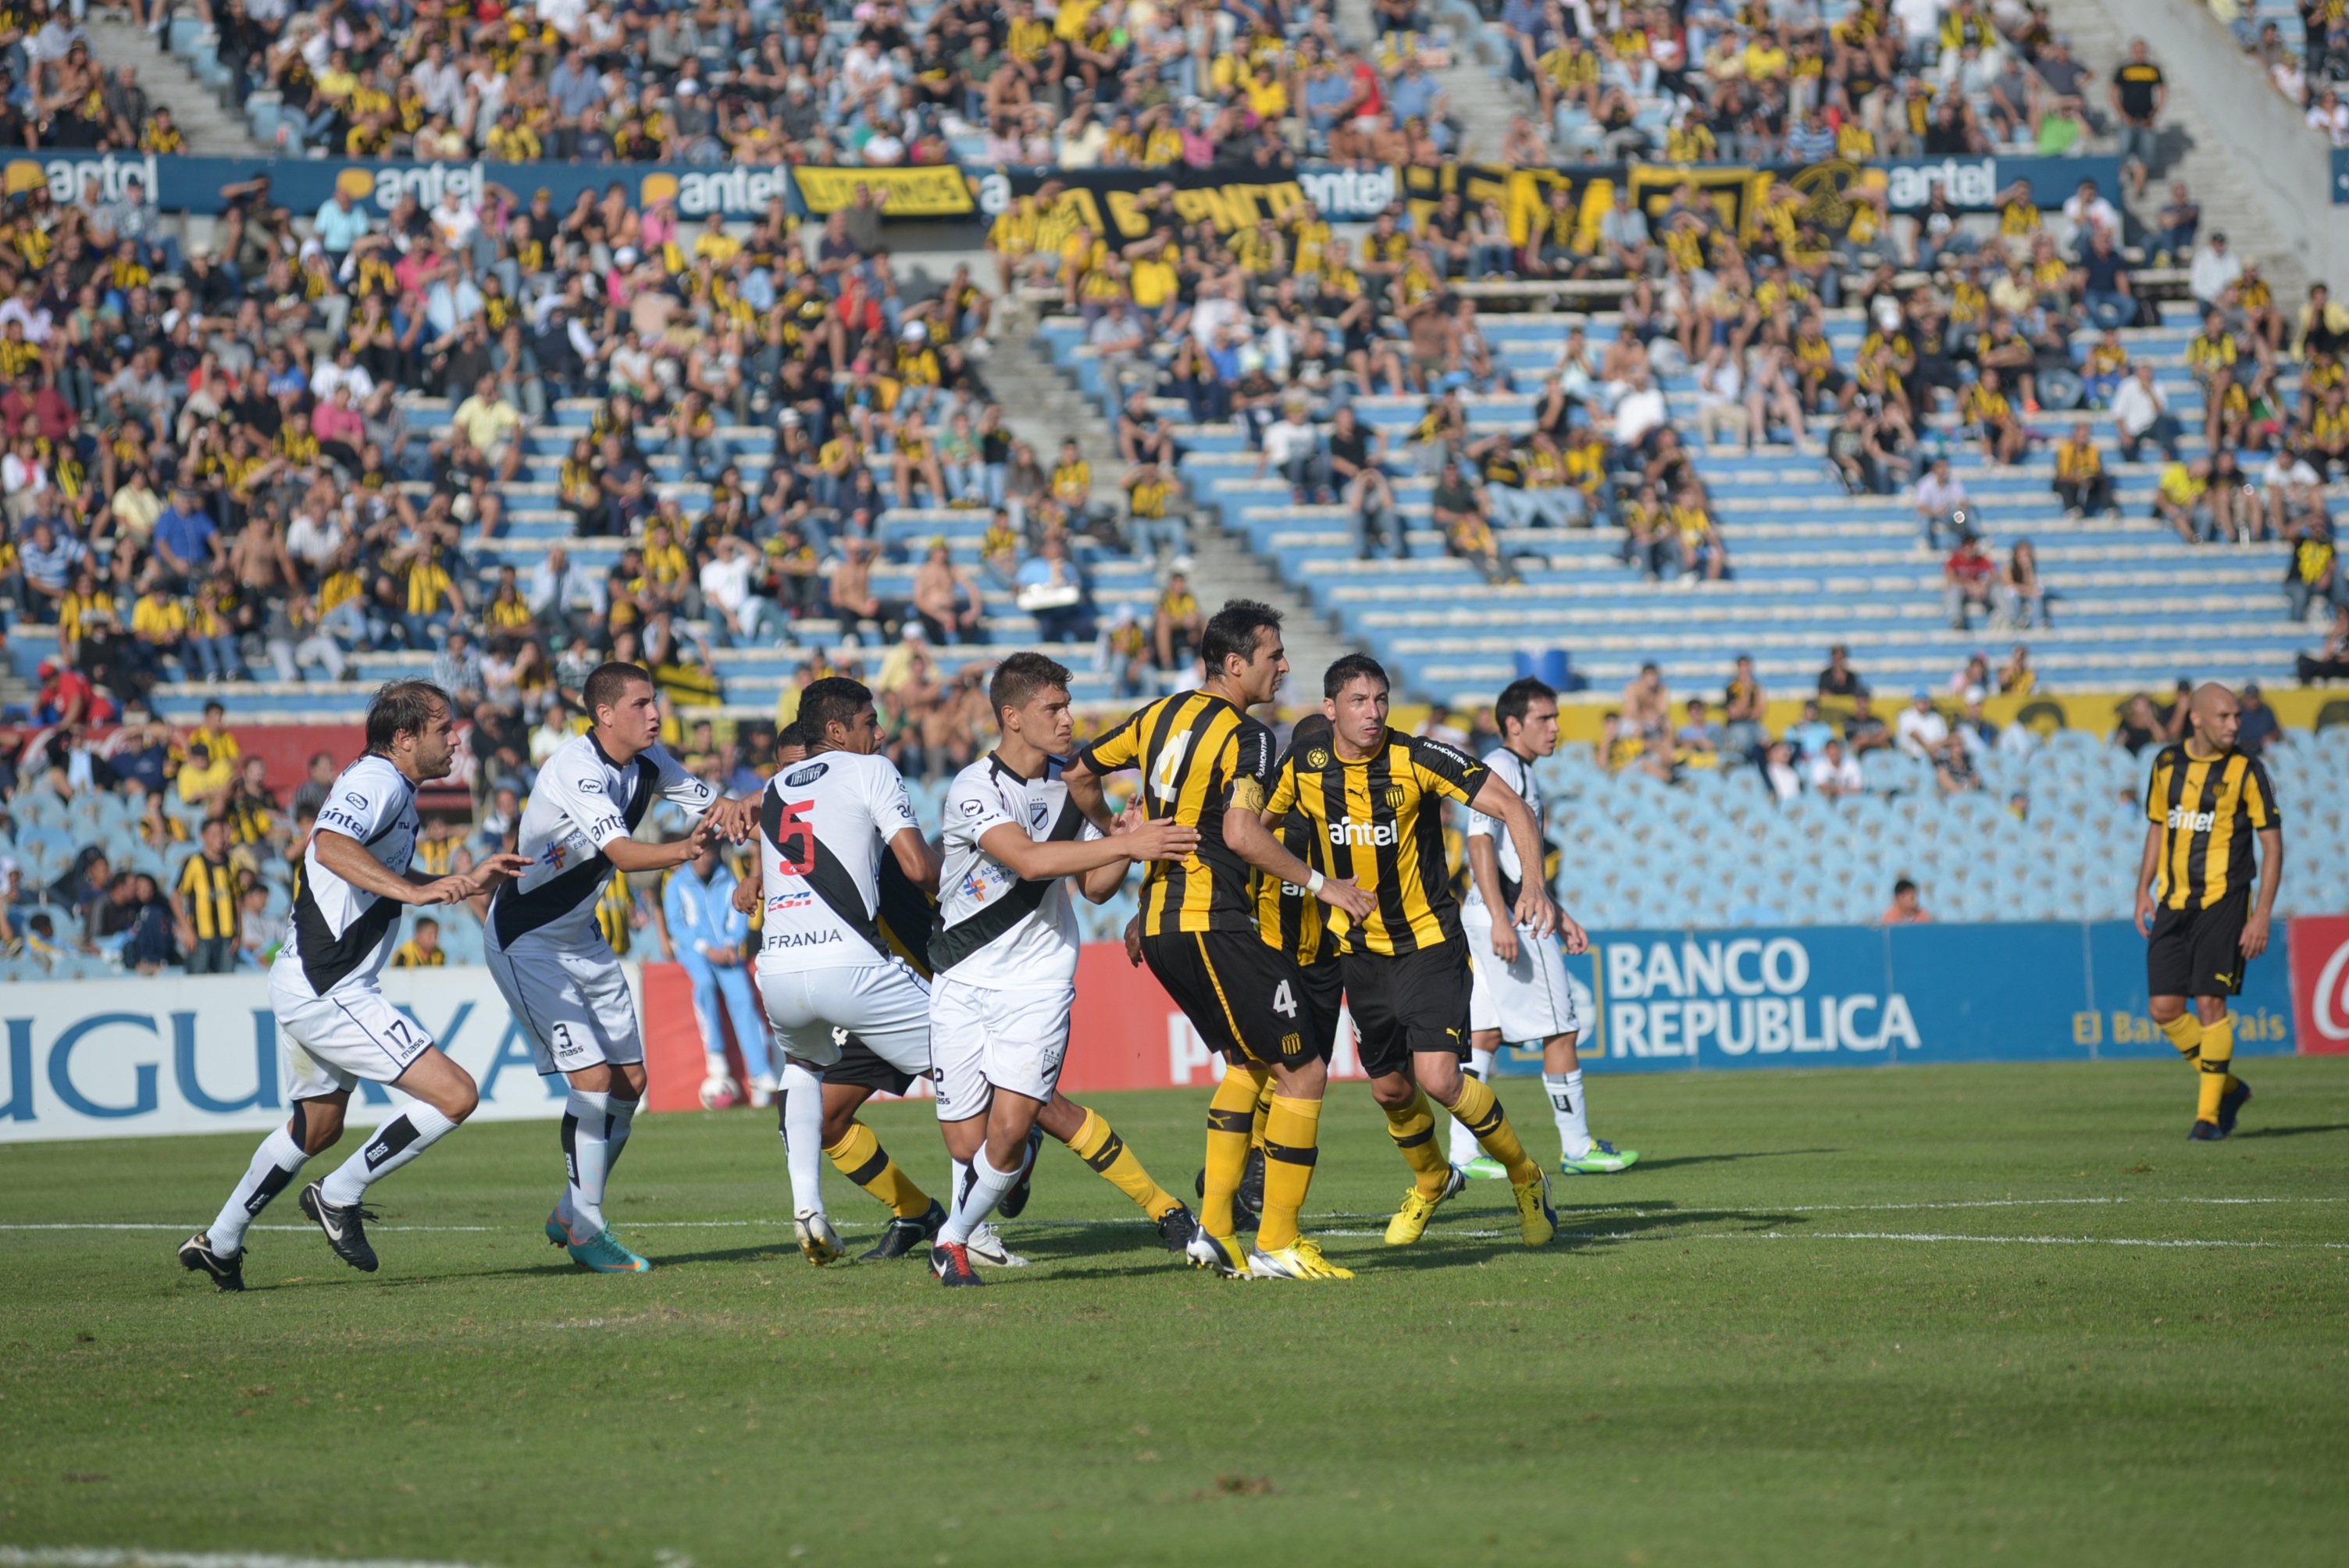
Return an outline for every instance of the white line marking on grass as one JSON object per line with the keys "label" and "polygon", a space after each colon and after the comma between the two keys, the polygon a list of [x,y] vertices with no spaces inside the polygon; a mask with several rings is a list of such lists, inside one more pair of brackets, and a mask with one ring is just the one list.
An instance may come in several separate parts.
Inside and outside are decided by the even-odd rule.
{"label": "white line marking on grass", "polygon": [[0,1546],[0,1564],[11,1568],[469,1568],[468,1564],[412,1560],[326,1559],[244,1553],[185,1553],[107,1548],[66,1548],[26,1549]]}

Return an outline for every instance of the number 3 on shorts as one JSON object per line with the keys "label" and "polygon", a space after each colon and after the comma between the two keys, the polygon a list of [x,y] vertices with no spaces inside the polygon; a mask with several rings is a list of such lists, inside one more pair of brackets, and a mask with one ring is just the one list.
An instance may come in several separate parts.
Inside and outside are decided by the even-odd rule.
{"label": "number 3 on shorts", "polygon": [[1297,1005],[1293,996],[1290,983],[1284,979],[1278,984],[1271,1001],[1271,1009],[1288,1018],[1294,1019],[1298,1012]]}

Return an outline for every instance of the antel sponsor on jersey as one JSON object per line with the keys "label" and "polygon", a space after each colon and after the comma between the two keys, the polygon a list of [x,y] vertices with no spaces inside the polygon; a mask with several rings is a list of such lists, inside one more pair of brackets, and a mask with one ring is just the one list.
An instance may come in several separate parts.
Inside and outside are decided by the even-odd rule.
{"label": "antel sponsor on jersey", "polygon": [[1806,945],[1792,937],[1606,943],[1602,954],[1609,1053],[1639,1057],[1698,1056],[1701,1042],[1725,1055],[1879,1051],[1894,1046],[1918,1050],[1922,1043],[1906,998],[1899,994],[1811,995],[1807,991],[1812,967]]}

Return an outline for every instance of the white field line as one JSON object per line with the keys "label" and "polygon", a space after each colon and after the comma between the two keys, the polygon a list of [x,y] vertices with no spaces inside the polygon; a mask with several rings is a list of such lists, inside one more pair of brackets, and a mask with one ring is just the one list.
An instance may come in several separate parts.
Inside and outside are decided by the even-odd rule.
{"label": "white field line", "polygon": [[109,1548],[62,1548],[31,1549],[0,1546],[0,1568],[470,1568],[466,1564],[410,1560],[326,1559],[245,1553],[183,1553]]}

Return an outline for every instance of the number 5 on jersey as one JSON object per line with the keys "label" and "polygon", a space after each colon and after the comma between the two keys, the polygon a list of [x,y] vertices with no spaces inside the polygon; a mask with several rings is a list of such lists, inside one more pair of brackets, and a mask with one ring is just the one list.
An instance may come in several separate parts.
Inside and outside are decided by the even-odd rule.
{"label": "number 5 on jersey", "polygon": [[779,870],[785,874],[804,876],[813,868],[816,840],[814,826],[802,815],[814,804],[812,799],[781,804],[779,816],[770,826],[770,835],[779,857]]}

